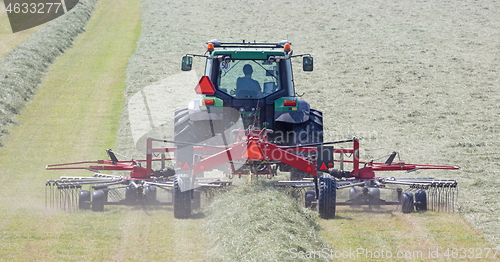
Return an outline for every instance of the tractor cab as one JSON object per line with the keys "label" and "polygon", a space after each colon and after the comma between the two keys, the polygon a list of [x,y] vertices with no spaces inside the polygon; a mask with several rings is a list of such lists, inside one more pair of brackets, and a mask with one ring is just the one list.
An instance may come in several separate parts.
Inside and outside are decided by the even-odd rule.
{"label": "tractor cab", "polygon": [[[291,57],[303,57],[303,71],[313,71],[313,59],[309,54],[299,55],[292,55],[291,42],[283,41],[276,43],[257,43],[253,42],[231,43],[224,43],[216,40],[212,40],[207,43],[207,52],[203,55],[185,55],[182,60],[182,70],[187,71],[191,70],[194,56],[206,57],[205,72],[196,90],[203,97],[191,101],[188,111],[191,118],[199,120],[211,120],[222,118],[216,112],[222,112],[221,107],[238,112],[237,117],[241,117],[245,128],[251,125],[258,129],[265,128],[284,132],[293,130],[294,126],[308,121],[311,110],[309,105],[306,101],[296,98],[294,86]],[[226,123],[225,128],[236,119],[232,119]],[[283,141],[290,140],[281,136]],[[221,116],[227,118],[228,114]]]}

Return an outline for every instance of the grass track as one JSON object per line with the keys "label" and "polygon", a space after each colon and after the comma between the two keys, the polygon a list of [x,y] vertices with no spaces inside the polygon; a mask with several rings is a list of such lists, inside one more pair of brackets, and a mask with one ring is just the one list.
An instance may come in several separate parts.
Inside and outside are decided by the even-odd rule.
{"label": "grass track", "polygon": [[[475,250],[495,247],[485,239],[484,235],[476,230],[456,213],[439,213],[430,211],[421,213],[404,214],[392,207],[384,207],[379,209],[338,207],[336,220],[318,220],[323,229],[320,234],[332,248],[333,252],[355,250],[359,248],[365,252],[355,256],[351,256],[346,260],[376,260],[374,256],[366,254],[366,250],[373,252],[378,251],[392,254],[392,259],[378,259],[383,260],[399,261],[407,259],[414,260],[453,260],[445,255],[446,250],[465,248],[471,248]],[[429,250],[434,251],[438,250],[439,257],[435,259],[429,255]],[[482,259],[495,260],[491,252],[487,258],[484,251]],[[339,252],[337,256],[332,259],[345,261],[347,256],[342,258]],[[402,252],[402,257],[398,258],[398,252]],[[499,258],[500,254],[497,254],[495,259]]]}
{"label": "grass track", "polygon": [[[45,180],[63,175],[89,175],[81,172],[53,172],[44,170],[45,164],[105,158],[105,148],[113,148],[116,143],[116,132],[124,101],[125,73],[129,57],[134,52],[137,39],[141,31],[139,0],[101,0],[85,32],[77,38],[72,49],[56,60],[34,99],[15,120],[21,125],[11,127],[5,139],[5,146],[0,149],[0,160],[2,171],[0,178],[0,189],[2,200],[0,207],[0,259],[24,261],[35,260],[73,260],[80,261],[103,260],[139,260],[144,259],[159,260],[185,258],[189,259],[198,258],[203,250],[203,242],[197,234],[200,223],[196,220],[175,221],[169,208],[156,209],[108,207],[104,213],[80,212],[68,212],[57,210],[45,210],[44,205],[44,188]],[[139,249],[129,251],[129,246],[145,245]],[[180,248],[185,242],[194,249]]]}

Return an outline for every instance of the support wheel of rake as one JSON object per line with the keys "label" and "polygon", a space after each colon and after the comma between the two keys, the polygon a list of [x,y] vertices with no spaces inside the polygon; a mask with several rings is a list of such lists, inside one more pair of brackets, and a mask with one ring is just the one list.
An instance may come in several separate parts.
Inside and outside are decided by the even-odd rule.
{"label": "support wheel of rake", "polygon": [[152,185],[149,185],[144,187],[144,195],[147,202],[156,202],[157,196],[157,190],[156,186]]}
{"label": "support wheel of rake", "polygon": [[417,190],[415,193],[414,198],[415,196],[415,209],[418,211],[426,211],[427,209],[427,202],[426,191],[424,190]]}
{"label": "support wheel of rake", "polygon": [[319,178],[319,192],[317,208],[318,206],[318,212],[321,218],[326,219],[332,219],[335,217],[336,201],[336,180],[332,176],[328,175],[324,175]]}
{"label": "support wheel of rake", "polygon": [[[380,189],[375,187],[371,187],[367,190],[369,190],[369,195],[370,195],[375,198],[380,199]],[[380,205],[370,205],[370,208],[380,208]]]}
{"label": "support wheel of rake", "polygon": [[136,201],[137,193],[137,188],[132,185],[130,185],[125,188],[125,201],[128,203],[132,203]]}
{"label": "support wheel of rake", "polygon": [[406,214],[406,213],[410,213],[414,211],[414,200],[413,193],[406,192],[402,194],[401,204],[402,206],[402,212]]}
{"label": "support wheel of rake", "polygon": [[349,199],[354,199],[358,194],[360,190],[360,188],[356,187],[351,187],[349,190]]}
{"label": "support wheel of rake", "polygon": [[311,208],[313,207],[313,203],[316,199],[316,195],[315,190],[307,190],[305,194],[305,208]]}
{"label": "support wheel of rake", "polygon": [[173,196],[174,216],[175,218],[182,219],[188,218],[191,214],[191,190],[188,190],[189,186],[189,179],[187,175],[181,174],[176,174],[174,180]]}
{"label": "support wheel of rake", "polygon": [[80,210],[89,210],[91,207],[91,196],[89,191],[87,190],[81,190],[79,193],[78,201]]}
{"label": "support wheel of rake", "polygon": [[98,191],[94,191],[92,194],[92,211],[100,212],[104,211],[105,196],[103,191],[99,190]]}

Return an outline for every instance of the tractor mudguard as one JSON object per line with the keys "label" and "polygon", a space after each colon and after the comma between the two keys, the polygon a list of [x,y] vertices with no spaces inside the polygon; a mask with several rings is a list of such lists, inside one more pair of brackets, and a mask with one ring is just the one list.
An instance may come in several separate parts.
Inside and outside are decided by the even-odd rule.
{"label": "tractor mudguard", "polygon": [[[275,121],[290,123],[296,124],[305,122],[309,120],[310,110],[310,104],[304,100],[298,99],[297,100],[296,106],[280,106],[275,104],[275,111],[274,115]],[[279,103],[279,100],[281,100],[284,98],[276,100],[276,103]]]}
{"label": "tractor mudguard", "polygon": [[213,107],[209,107],[212,109],[210,113],[206,108],[206,106],[202,105],[201,99],[192,99],[188,104],[188,109],[189,117],[192,121],[209,120],[222,120],[223,118],[223,112],[222,107],[220,107],[220,111]]}

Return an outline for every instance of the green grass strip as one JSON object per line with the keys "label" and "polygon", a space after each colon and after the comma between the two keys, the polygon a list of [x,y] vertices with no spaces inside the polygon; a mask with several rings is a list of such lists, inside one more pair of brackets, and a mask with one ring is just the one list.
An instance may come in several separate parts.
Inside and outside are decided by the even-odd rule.
{"label": "green grass strip", "polygon": [[73,214],[62,211],[47,211],[44,207],[45,180],[63,175],[82,175],[81,172],[55,172],[43,170],[46,164],[101,158],[105,156],[104,149],[114,147],[116,143],[116,132],[124,101],[125,73],[129,58],[135,49],[137,39],[141,32],[139,0],[127,0],[121,1],[101,0],[84,33],[77,38],[73,47],[56,60],[31,103],[21,111],[20,115],[15,119],[19,124],[10,128],[10,134],[5,137],[5,145],[0,151],[0,162],[2,166],[2,174],[0,178],[0,191],[2,195],[0,206],[0,258],[8,260],[26,261],[37,260],[58,260],[71,261],[112,260],[113,253],[119,244],[121,232],[120,224],[116,222],[121,216],[116,213],[110,213],[100,216],[91,212]]}

